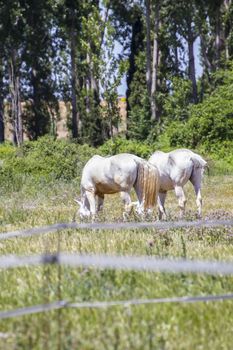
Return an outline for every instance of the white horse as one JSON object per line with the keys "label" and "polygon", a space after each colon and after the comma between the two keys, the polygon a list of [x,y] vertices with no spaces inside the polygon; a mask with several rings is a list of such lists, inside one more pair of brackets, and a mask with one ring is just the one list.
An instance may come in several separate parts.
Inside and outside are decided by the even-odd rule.
{"label": "white horse", "polygon": [[185,210],[186,198],[182,187],[190,180],[194,188],[196,196],[196,202],[198,210],[198,216],[200,219],[202,212],[201,183],[204,170],[207,166],[207,162],[199,155],[187,149],[178,149],[167,153],[157,151],[149,158],[149,162],[156,166],[158,168],[160,176],[160,187],[158,197],[159,218],[161,219],[164,214],[166,218],[166,214],[164,205],[167,191],[174,189],[177,197],[180,209],[180,217],[183,217]]}
{"label": "white horse", "polygon": [[[96,213],[103,208],[104,196],[106,194],[112,194],[121,192],[121,197],[125,205],[125,211],[123,216],[130,213],[133,205],[136,205],[139,213],[144,213],[144,211],[152,207],[156,204],[159,187],[159,178],[158,169],[148,162],[132,154],[123,153],[114,156],[106,157],[102,157],[98,155],[93,156],[85,165],[82,173],[81,184],[81,200],[77,201],[80,206],[79,213],[81,217],[85,217],[90,216],[95,217]],[[138,200],[138,202],[131,202],[130,193],[132,187],[134,187]]]}

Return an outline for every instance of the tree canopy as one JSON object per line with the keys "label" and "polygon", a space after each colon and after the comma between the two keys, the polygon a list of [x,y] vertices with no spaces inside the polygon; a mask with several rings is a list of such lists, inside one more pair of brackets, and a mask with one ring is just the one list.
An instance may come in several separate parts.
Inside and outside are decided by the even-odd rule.
{"label": "tree canopy", "polygon": [[[113,136],[118,127],[119,114],[117,89],[121,83],[121,79],[125,74],[127,83],[127,129],[123,136],[128,139],[152,142],[167,136],[171,146],[182,146],[195,147],[205,144],[207,148],[215,142],[227,142],[232,140],[233,92],[232,80],[233,74],[233,7],[232,0],[178,0],[174,2],[167,0],[85,0],[81,2],[76,0],[12,0],[6,1],[0,0],[0,142],[4,142],[4,130],[6,119],[4,107],[8,100],[10,108],[10,117],[13,128],[15,144],[22,145],[25,133],[31,141],[48,134],[56,136],[56,118],[58,118],[58,101],[63,100],[71,105],[71,113],[68,123],[71,138],[82,144],[86,143],[93,146],[99,146]],[[202,69],[201,75],[196,77],[197,55],[194,49],[199,41],[199,58]],[[116,53],[115,46],[118,41],[122,46],[122,52]],[[22,103],[26,103],[26,108],[22,109]]]}

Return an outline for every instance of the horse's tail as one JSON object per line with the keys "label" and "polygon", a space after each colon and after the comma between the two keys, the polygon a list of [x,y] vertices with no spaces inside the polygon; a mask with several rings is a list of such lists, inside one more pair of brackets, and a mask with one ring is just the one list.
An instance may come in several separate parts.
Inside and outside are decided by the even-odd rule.
{"label": "horse's tail", "polygon": [[137,194],[140,203],[143,203],[143,206],[144,210],[148,209],[156,205],[159,188],[159,174],[158,170],[155,166],[148,162],[143,160],[137,161],[139,160],[135,160],[138,166],[137,171],[137,176],[135,184],[135,190]]}
{"label": "horse's tail", "polygon": [[206,169],[207,169],[209,175],[209,167],[206,161],[199,155],[195,153],[193,153],[195,154],[191,156],[191,159],[193,163],[194,167],[194,168],[198,169],[196,168],[201,168],[204,173],[205,168]]}
{"label": "horse's tail", "polygon": [[193,162],[195,167],[198,168],[204,168],[208,167],[207,162],[199,155],[195,153],[191,156],[191,158]]}

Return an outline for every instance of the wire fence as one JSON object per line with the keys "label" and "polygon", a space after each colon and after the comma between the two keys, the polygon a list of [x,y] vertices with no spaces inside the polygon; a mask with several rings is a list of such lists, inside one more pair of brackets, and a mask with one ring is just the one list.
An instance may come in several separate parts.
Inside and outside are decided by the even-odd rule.
{"label": "wire fence", "polygon": [[55,310],[71,308],[83,309],[86,308],[91,309],[95,308],[100,309],[104,309],[112,307],[128,307],[138,305],[154,304],[171,303],[190,303],[203,302],[224,301],[228,300],[233,299],[233,294],[224,294],[222,295],[215,295],[180,297],[161,298],[145,299],[135,299],[125,300],[107,301],[99,302],[101,301],[91,302],[79,302],[71,303],[67,301],[62,300],[51,303],[38,305],[16,309],[13,310],[0,312],[0,319],[4,319],[11,318],[33,314]]}
{"label": "wire fence", "polygon": [[[178,259],[161,259],[145,256],[118,256],[96,255],[83,255],[60,252],[60,231],[67,229],[85,229],[104,230],[135,229],[150,228],[163,230],[176,228],[197,227],[218,227],[223,226],[228,227],[233,226],[233,220],[208,220],[168,222],[149,222],[105,223],[60,223],[48,226],[2,233],[0,235],[0,240],[3,240],[16,237],[20,238],[58,231],[58,242],[57,253],[53,254],[49,254],[26,256],[9,255],[0,257],[0,269],[18,268],[26,266],[34,266],[52,264],[57,265],[58,268],[62,265],[74,268],[78,267],[98,269],[107,269],[141,271],[155,272],[180,273],[203,273],[212,275],[229,276],[233,276],[233,262],[209,261]],[[123,306],[166,303],[189,303],[228,300],[233,299],[233,294],[225,294],[221,295],[191,296],[148,299],[140,299],[109,301],[79,302],[70,302],[61,300],[51,303],[46,303],[23,308],[0,312],[0,319],[12,318],[20,316],[55,310],[59,310],[65,308],[104,308],[116,306]],[[60,292],[61,276],[61,271],[58,269],[59,280],[59,290]],[[58,295],[61,297],[61,291]]]}
{"label": "wire fence", "polygon": [[228,276],[233,275],[233,262],[208,261],[181,259],[161,259],[145,256],[118,256],[96,255],[84,255],[65,253],[58,253],[56,254],[49,254],[26,256],[9,255],[0,257],[0,269],[5,269],[22,267],[27,266],[34,266],[48,264],[62,265],[75,268],[80,267],[85,268],[106,269],[123,270],[127,271],[131,270],[136,271],[179,273],[203,273],[213,275],[223,275]]}
{"label": "wire fence", "polygon": [[165,222],[161,221],[155,222],[132,222],[110,223],[78,223],[74,222],[68,223],[59,223],[47,226],[38,227],[34,228],[0,233],[0,240],[2,240],[19,237],[23,237],[34,236],[44,234],[51,232],[55,232],[61,230],[72,229],[76,229],[83,230],[81,229],[104,230],[114,230],[137,229],[141,229],[148,228],[162,230],[166,230],[171,229],[192,227],[197,228],[213,228],[223,226],[230,227],[228,226],[233,226],[233,219],[226,220],[207,220],[185,221],[171,221]]}

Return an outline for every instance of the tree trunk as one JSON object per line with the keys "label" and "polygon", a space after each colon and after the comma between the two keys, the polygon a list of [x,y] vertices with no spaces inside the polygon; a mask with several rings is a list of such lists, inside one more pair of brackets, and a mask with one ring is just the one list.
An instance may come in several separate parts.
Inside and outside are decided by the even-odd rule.
{"label": "tree trunk", "polygon": [[35,140],[40,136],[42,136],[41,133],[42,127],[40,117],[40,112],[39,114],[40,108],[40,103],[41,103],[39,95],[39,83],[37,74],[38,70],[38,69],[35,62],[33,62],[32,67],[31,82],[33,90],[33,102],[32,107],[34,114],[34,118],[33,129],[31,135],[30,135],[34,141]]}
{"label": "tree trunk", "polygon": [[218,7],[216,11],[216,17],[215,34],[215,43],[216,63],[216,67],[219,67],[220,61],[221,43],[221,36],[220,31],[221,33],[220,15],[220,7]]}
{"label": "tree trunk", "polygon": [[110,1],[107,5],[104,17],[103,22],[100,24],[102,28],[101,33],[100,49],[101,49],[104,42],[105,31],[109,16],[110,3]]}
{"label": "tree trunk", "polygon": [[0,143],[3,143],[5,141],[4,132],[4,95],[2,89],[3,91],[3,78],[2,65],[0,68]]}
{"label": "tree trunk", "polygon": [[90,74],[91,86],[91,90],[92,90],[94,94],[95,104],[98,105],[99,103],[99,90],[98,81],[94,75],[94,67],[93,60],[91,60],[90,65]]}
{"label": "tree trunk", "polygon": [[89,71],[90,65],[91,59],[90,61],[90,56],[89,51],[86,56],[87,63],[88,69],[88,71],[86,77],[86,112],[88,115],[91,111],[90,102],[91,84],[91,80]]}
{"label": "tree trunk", "polygon": [[15,49],[14,51],[13,49],[12,54],[10,61],[9,73],[10,81],[10,89],[12,108],[12,114],[14,133],[14,141],[18,147],[19,146],[22,145],[23,141],[23,134],[22,113],[21,107],[20,90],[20,82],[18,70],[16,66],[16,59],[17,55]]}
{"label": "tree trunk", "polygon": [[188,43],[188,55],[189,59],[188,70],[189,79],[191,80],[192,84],[192,92],[193,102],[196,103],[198,102],[197,90],[197,86],[195,72],[195,66],[194,47],[194,43],[195,39],[192,33],[191,24],[191,22],[188,29],[188,35],[187,39]]}
{"label": "tree trunk", "polygon": [[152,112],[151,116],[151,120],[154,121],[159,121],[159,117],[158,110],[156,102],[157,82],[158,76],[158,68],[159,48],[158,41],[159,21],[159,0],[156,1],[155,9],[154,30],[153,50],[152,71],[152,76],[151,97],[151,112]]}
{"label": "tree trunk", "polygon": [[77,47],[76,42],[76,32],[74,22],[75,13],[72,13],[72,21],[71,34],[70,32],[71,38],[71,90],[72,96],[71,100],[72,108],[72,137],[76,139],[78,138],[79,130],[79,120],[80,118],[77,106],[77,82],[76,61],[76,51]]}
{"label": "tree trunk", "polygon": [[[96,107],[99,106],[100,101],[99,84],[99,75],[98,77],[94,74],[96,73],[95,70],[94,63],[92,57],[91,58],[91,87],[94,92],[94,97],[95,101],[94,102]],[[110,6],[108,3],[106,11],[101,37],[100,45],[99,49],[97,44],[97,47],[94,42],[94,40],[92,44],[94,44],[92,48],[92,52],[98,55],[98,56],[101,55],[101,48],[103,44],[104,40],[104,36],[106,24],[108,19],[109,7]],[[100,2],[99,0],[95,0],[95,3],[99,13],[100,15]]]}
{"label": "tree trunk", "polygon": [[173,46],[174,55],[174,59],[175,61],[174,60],[175,70],[176,74],[179,74],[179,60],[178,47],[176,43],[177,43],[177,27],[176,24],[173,32],[174,48]]}
{"label": "tree trunk", "polygon": [[141,34],[143,29],[143,26],[142,21],[140,16],[138,16],[132,24],[131,31],[132,31],[131,38],[130,46],[129,63],[129,67],[126,75],[127,85],[126,95],[127,107],[127,112],[128,114],[131,109],[130,100],[129,98],[131,94],[131,83],[133,80],[134,75],[136,71],[136,65],[135,58],[138,52],[139,42],[138,43],[138,38],[142,39],[141,38]]}
{"label": "tree trunk", "polygon": [[206,42],[204,34],[203,35],[201,31],[199,31],[200,39],[200,44],[202,57],[204,65],[205,72],[206,72],[208,76],[210,71],[211,73],[212,69],[212,66],[208,57],[207,53],[207,49]]}
{"label": "tree trunk", "polygon": [[4,105],[3,98],[0,97],[0,143],[3,143],[5,141],[4,134]]}
{"label": "tree trunk", "polygon": [[[232,29],[232,22],[230,20],[226,20],[225,23],[225,28],[224,33],[225,39],[225,52],[226,60],[229,60],[230,56],[229,50],[230,52],[229,43],[229,34],[231,33]],[[225,16],[227,19],[230,8],[230,7],[232,3],[232,0],[224,0],[225,14]]]}
{"label": "tree trunk", "polygon": [[148,96],[151,97],[151,87],[152,81],[151,62],[151,34],[150,36],[151,28],[151,22],[150,17],[151,15],[150,0],[146,0],[146,78],[147,86]]}

